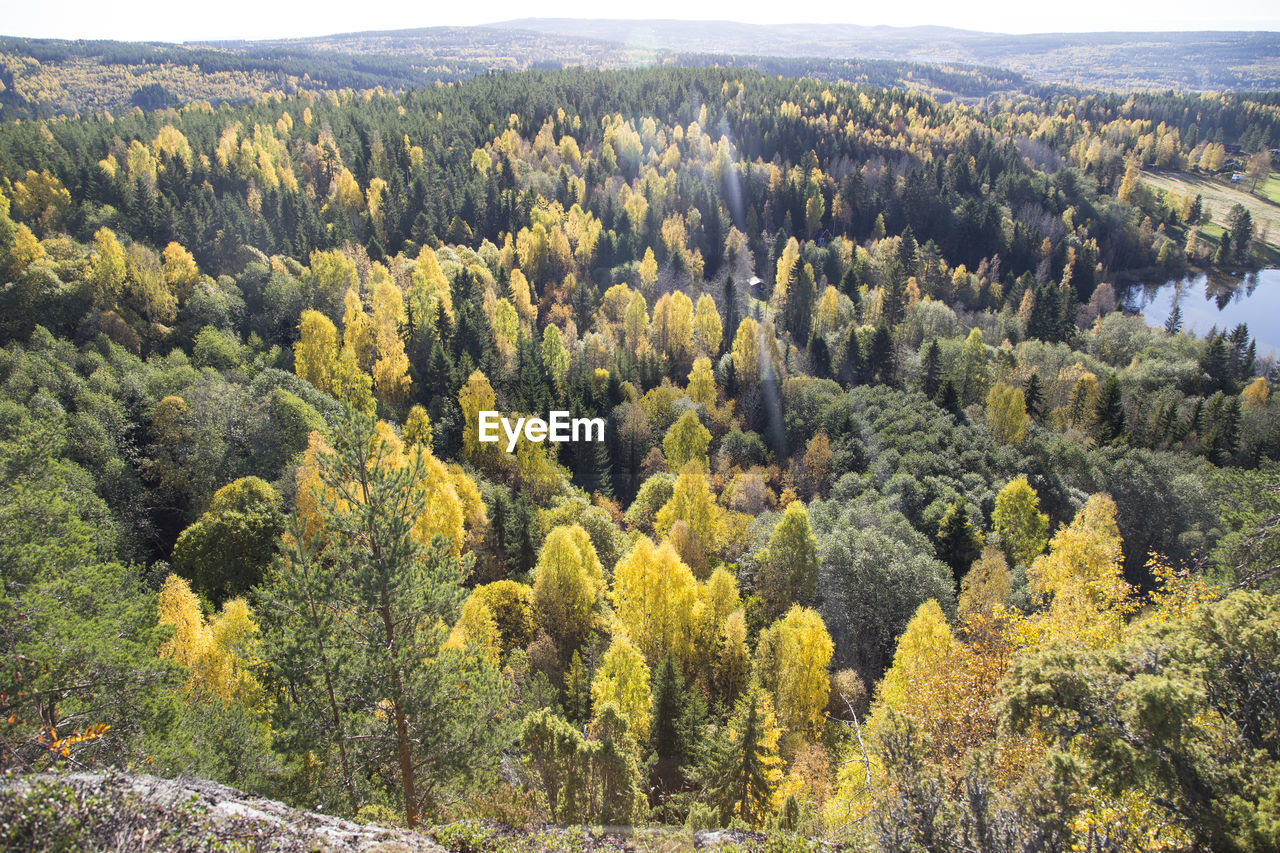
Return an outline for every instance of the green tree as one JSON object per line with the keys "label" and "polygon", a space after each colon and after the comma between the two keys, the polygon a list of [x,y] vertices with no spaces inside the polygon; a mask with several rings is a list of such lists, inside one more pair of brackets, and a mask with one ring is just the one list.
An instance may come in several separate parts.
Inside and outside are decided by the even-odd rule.
{"label": "green tree", "polygon": [[811,530],[809,515],[803,503],[794,500],[784,511],[781,518],[775,526],[765,547],[755,557],[757,568],[756,588],[766,604],[766,611],[771,619],[780,616],[794,603],[808,605],[816,602],[818,567],[819,563],[817,541]]}
{"label": "green tree", "polygon": [[1123,436],[1125,417],[1119,379],[1113,372],[1102,384],[1099,390],[1093,426],[1094,439],[1100,444],[1108,444]]}
{"label": "green tree", "polygon": [[921,391],[931,400],[937,397],[941,382],[940,347],[936,338],[930,340],[929,345],[925,348],[922,362],[921,375]]}
{"label": "green tree", "polygon": [[301,524],[294,522],[285,556],[263,586],[261,623],[266,627],[266,656],[274,676],[293,698],[283,713],[293,721],[293,737],[339,751],[346,769],[341,783],[357,807],[354,767],[363,767],[401,804],[407,825],[414,827],[438,788],[459,777],[470,777],[492,767],[506,732],[504,687],[489,658],[443,647],[463,599],[462,580],[469,568],[470,556],[459,559],[441,536],[424,545],[415,528],[433,493],[419,486],[430,457],[411,453],[402,464],[388,464],[401,450],[366,414],[344,407],[333,449],[316,453],[319,483],[311,493],[322,522],[319,535],[303,537]]}
{"label": "green tree", "polygon": [[1139,790],[1189,836],[1191,849],[1254,851],[1277,849],[1280,833],[1273,806],[1280,794],[1280,733],[1275,712],[1280,694],[1272,663],[1280,653],[1280,607],[1274,597],[1255,592],[1237,592],[1222,600],[1197,606],[1181,618],[1154,619],[1117,647],[1095,651],[1074,645],[1051,645],[1012,663],[1002,715],[1016,732],[1033,725],[1054,737],[1055,746],[1081,760],[1088,782],[1117,797]]}
{"label": "green tree", "polygon": [[180,535],[173,551],[172,563],[175,571],[191,580],[215,602],[241,595],[260,582],[266,569],[274,558],[283,523],[279,496],[269,484],[256,477],[245,477],[225,486],[216,492],[207,511]]}
{"label": "green tree", "polygon": [[984,540],[981,532],[974,528],[969,519],[966,500],[962,497],[949,505],[938,525],[936,544],[938,558],[951,567],[957,581],[967,571],[972,563],[980,555]]}
{"label": "green tree", "polygon": [[778,754],[778,742],[781,734],[767,695],[757,684],[752,684],[738,701],[726,727],[727,731],[714,750],[704,774],[707,801],[718,810],[720,825],[726,826],[735,816],[751,827],[760,827],[773,811],[771,800],[782,778],[782,760]]}

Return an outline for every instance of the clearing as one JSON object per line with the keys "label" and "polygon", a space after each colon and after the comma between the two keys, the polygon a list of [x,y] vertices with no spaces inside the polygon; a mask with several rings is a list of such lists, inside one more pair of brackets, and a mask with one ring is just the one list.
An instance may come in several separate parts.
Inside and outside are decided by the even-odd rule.
{"label": "clearing", "polygon": [[[1249,211],[1254,222],[1257,242],[1266,243],[1274,248],[1280,248],[1280,205],[1240,188],[1209,177],[1187,173],[1171,172],[1151,172],[1143,171],[1141,180],[1151,187],[1164,191],[1171,191],[1181,194],[1198,194],[1202,196],[1204,210],[1210,214],[1214,223],[1222,227],[1226,222],[1228,212],[1234,204],[1239,203]],[[1269,175],[1266,183],[1259,181],[1259,190],[1270,188],[1276,175]]]}

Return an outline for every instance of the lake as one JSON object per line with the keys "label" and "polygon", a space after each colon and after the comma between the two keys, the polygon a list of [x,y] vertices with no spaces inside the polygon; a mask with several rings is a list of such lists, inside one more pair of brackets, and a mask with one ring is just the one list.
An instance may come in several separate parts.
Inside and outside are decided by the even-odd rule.
{"label": "lake", "polygon": [[1141,313],[1150,325],[1163,325],[1168,318],[1176,301],[1181,307],[1184,330],[1192,331],[1202,337],[1215,327],[1228,331],[1241,323],[1247,323],[1251,336],[1257,340],[1257,356],[1280,356],[1280,269],[1265,269],[1242,277],[1216,273],[1195,275],[1182,280],[1147,286],[1133,285],[1122,294],[1124,307]]}

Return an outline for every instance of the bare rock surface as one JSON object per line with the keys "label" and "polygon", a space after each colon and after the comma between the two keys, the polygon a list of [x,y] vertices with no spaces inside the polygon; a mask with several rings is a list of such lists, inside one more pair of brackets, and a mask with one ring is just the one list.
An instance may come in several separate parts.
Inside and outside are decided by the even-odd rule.
{"label": "bare rock surface", "polygon": [[171,851],[238,850],[329,853],[444,853],[443,849],[422,834],[374,824],[363,825],[345,819],[301,810],[203,779],[166,779],[145,775],[78,773],[62,775],[0,777],[0,850],[61,848],[90,850]]}

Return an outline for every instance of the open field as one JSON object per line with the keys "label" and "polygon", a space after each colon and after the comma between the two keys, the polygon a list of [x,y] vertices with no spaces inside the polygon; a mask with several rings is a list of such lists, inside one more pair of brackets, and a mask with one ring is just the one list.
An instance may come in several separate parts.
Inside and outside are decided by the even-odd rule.
{"label": "open field", "polygon": [[[1235,203],[1240,203],[1249,211],[1254,221],[1258,241],[1266,243],[1273,248],[1280,248],[1280,205],[1266,199],[1212,178],[1184,173],[1160,172],[1144,172],[1141,180],[1149,186],[1164,191],[1198,194],[1202,195],[1204,210],[1210,214],[1214,223],[1221,225],[1226,221],[1227,213]],[[1280,191],[1280,182],[1274,174],[1268,177],[1266,188],[1273,194]],[[1265,192],[1260,182],[1259,193]]]}
{"label": "open field", "polygon": [[1273,173],[1268,176],[1266,180],[1259,182],[1257,189],[1257,194],[1264,197],[1274,203],[1280,205],[1280,173]]}

